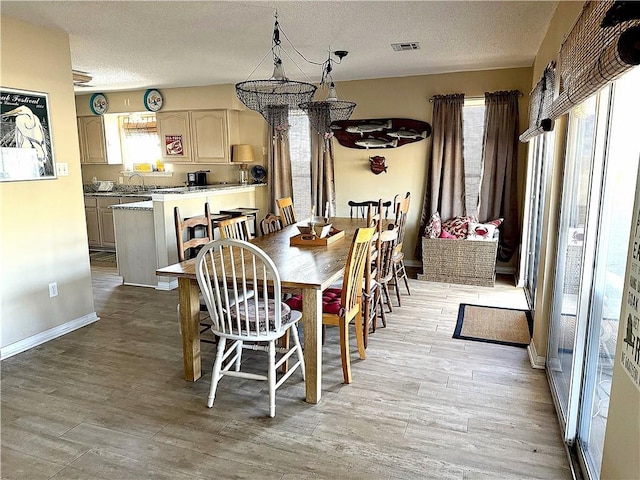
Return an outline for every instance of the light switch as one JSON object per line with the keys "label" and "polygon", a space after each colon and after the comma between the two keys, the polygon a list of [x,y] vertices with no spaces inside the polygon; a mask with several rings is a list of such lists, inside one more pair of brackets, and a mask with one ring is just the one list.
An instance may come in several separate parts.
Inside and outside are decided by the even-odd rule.
{"label": "light switch", "polygon": [[68,176],[68,164],[66,163],[56,163],[56,171],[58,176]]}

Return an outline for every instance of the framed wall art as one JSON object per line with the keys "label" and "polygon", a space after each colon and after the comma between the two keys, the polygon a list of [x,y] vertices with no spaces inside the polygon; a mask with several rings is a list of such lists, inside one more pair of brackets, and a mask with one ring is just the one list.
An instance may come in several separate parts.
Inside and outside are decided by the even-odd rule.
{"label": "framed wall art", "polygon": [[51,179],[56,179],[56,174],[51,135],[48,94],[44,93],[0,87],[0,181],[17,181]]}

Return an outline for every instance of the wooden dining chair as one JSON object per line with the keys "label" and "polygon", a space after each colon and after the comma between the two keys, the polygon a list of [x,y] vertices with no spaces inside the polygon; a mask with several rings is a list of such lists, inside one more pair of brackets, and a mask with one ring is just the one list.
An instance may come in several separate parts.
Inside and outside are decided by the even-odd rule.
{"label": "wooden dining chair", "polygon": [[[299,367],[304,381],[305,373],[303,353],[298,334],[297,325],[302,315],[281,301],[282,291],[279,273],[270,257],[258,247],[245,241],[233,239],[220,239],[211,242],[202,248],[196,259],[196,277],[212,321],[211,331],[219,339],[212,373],[207,405],[210,409],[214,403],[218,384],[222,377],[227,376],[267,381],[269,393],[269,417],[275,417],[275,392]],[[266,352],[268,356],[267,376],[241,371],[243,348]],[[287,333],[293,338],[294,348],[277,347],[275,343]],[[298,360],[290,366],[288,372],[277,379],[277,370],[295,354]],[[276,362],[276,353],[282,355]]]}
{"label": "wooden dining chair", "polygon": [[365,219],[370,208],[374,209],[376,214],[384,210],[384,217],[385,219],[389,218],[389,212],[392,205],[392,201],[383,202],[380,206],[378,201],[371,200],[356,202],[358,201],[349,200],[348,204],[350,208],[350,218],[360,218]]}
{"label": "wooden dining chair", "polygon": [[377,320],[378,314],[382,316],[383,325],[387,325],[384,311],[382,308],[380,286],[378,280],[380,270],[379,243],[379,238],[382,231],[382,220],[381,216],[382,206],[381,198],[376,205],[368,205],[367,210],[367,226],[375,229],[366,261],[363,286],[363,295],[362,300],[363,304],[364,340],[365,349],[368,347],[368,340],[370,328],[375,332],[377,325]]}
{"label": "wooden dining chair", "polygon": [[221,238],[249,241],[251,237],[248,220],[248,216],[238,216],[230,219],[222,220],[218,223]]}
{"label": "wooden dining chair", "polygon": [[[212,215],[211,215],[208,203],[205,203],[204,215],[191,217],[183,219],[180,213],[179,207],[174,207],[174,219],[176,236],[178,260],[181,262],[196,256],[199,250],[213,239]],[[210,320],[206,314],[207,308],[201,296],[200,301],[200,311],[204,313],[200,320],[200,334],[205,333],[211,326]],[[214,343],[213,340],[201,336],[201,341],[207,343]],[[180,311],[179,304],[177,308],[178,314],[178,324],[180,328]]]}
{"label": "wooden dining chair", "polygon": [[[394,228],[389,230],[383,230],[380,236],[378,253],[379,259],[379,268],[377,280],[380,287],[380,308],[384,314],[383,304],[386,303],[389,313],[393,311],[389,289],[389,285],[394,279],[394,266],[393,259],[398,236],[398,229]],[[383,326],[386,326],[386,319],[383,314]],[[374,332],[376,324],[373,324]]]}
{"label": "wooden dining chair", "polygon": [[[341,358],[344,383],[348,384],[352,382],[349,342],[349,324],[354,321],[358,350],[360,359],[366,359],[361,302],[363,280],[367,255],[375,232],[375,228],[358,228],[354,234],[346,264],[342,288],[329,288],[323,291],[322,306],[322,325],[333,325],[339,327]],[[285,302],[294,310],[302,310],[302,295],[295,295]]]}
{"label": "wooden dining chair", "polygon": [[282,230],[282,223],[280,217],[272,213],[268,213],[265,217],[260,224],[262,236],[267,234],[276,232]]}
{"label": "wooden dining chair", "polygon": [[408,295],[411,295],[409,286],[408,277],[404,263],[403,243],[405,234],[405,230],[408,212],[410,204],[410,192],[407,192],[404,198],[400,198],[396,195],[395,204],[395,217],[394,224],[397,229],[398,236],[394,250],[393,259],[393,271],[394,285],[398,302],[398,306],[401,306],[401,300],[399,284],[399,280],[403,278]]}
{"label": "wooden dining chair", "polygon": [[292,200],[291,197],[283,197],[285,198],[276,199],[276,203],[278,207],[281,220],[283,227],[293,224],[297,222]]}
{"label": "wooden dining chair", "polygon": [[213,239],[212,219],[208,203],[205,203],[205,211],[204,215],[191,217],[183,219],[180,213],[179,207],[174,207],[174,218],[177,246],[178,260],[181,262],[187,259],[195,257],[201,247]]}

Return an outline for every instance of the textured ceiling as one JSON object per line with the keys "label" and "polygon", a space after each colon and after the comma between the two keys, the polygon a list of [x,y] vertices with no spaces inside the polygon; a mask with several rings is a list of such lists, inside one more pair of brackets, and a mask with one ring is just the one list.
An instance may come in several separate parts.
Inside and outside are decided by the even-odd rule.
{"label": "textured ceiling", "polygon": [[[60,1],[16,2],[2,0],[1,13],[40,25],[62,29],[69,33],[73,68],[93,75],[92,87],[76,91],[106,91],[234,83],[248,79],[269,78],[273,67],[269,53],[275,12],[277,8],[281,28],[296,49],[309,60],[319,63],[327,59],[329,50],[348,50],[349,54],[340,65],[335,66],[333,76],[336,81],[527,66],[531,66],[557,4],[553,1],[289,1],[282,2],[262,1],[161,1],[143,2],[121,1]],[[322,68],[305,62],[283,37],[283,61],[289,78],[318,82]],[[390,43],[420,42],[421,50],[393,52]]]}

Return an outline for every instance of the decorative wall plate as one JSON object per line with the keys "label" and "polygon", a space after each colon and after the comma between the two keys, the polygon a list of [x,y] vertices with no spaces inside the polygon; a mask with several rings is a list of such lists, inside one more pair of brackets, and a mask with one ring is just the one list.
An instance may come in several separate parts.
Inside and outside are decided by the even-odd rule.
{"label": "decorative wall plate", "polygon": [[97,115],[101,115],[105,114],[108,110],[108,102],[106,96],[102,93],[95,93],[90,98],[90,108],[93,114]]}
{"label": "decorative wall plate", "polygon": [[144,103],[146,109],[153,112],[157,112],[162,108],[163,104],[163,98],[159,90],[155,89],[149,89],[145,91],[143,103]]}
{"label": "decorative wall plate", "polygon": [[368,119],[336,121],[331,124],[331,128],[335,137],[341,145],[350,148],[369,149],[394,148],[425,139],[431,135],[432,129],[429,123],[417,120],[400,118],[393,118],[389,119]]}

